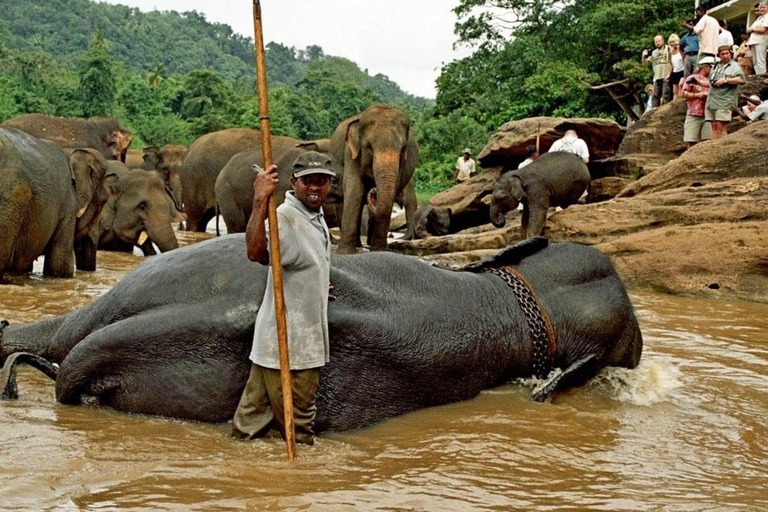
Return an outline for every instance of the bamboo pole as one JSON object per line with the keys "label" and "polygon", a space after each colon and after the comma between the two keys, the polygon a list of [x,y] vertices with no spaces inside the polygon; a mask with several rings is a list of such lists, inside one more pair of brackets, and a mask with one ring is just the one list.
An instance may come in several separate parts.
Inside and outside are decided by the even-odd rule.
{"label": "bamboo pole", "polygon": [[[292,384],[287,337],[287,329],[278,228],[276,199],[273,192],[268,201],[268,222],[270,234],[270,259],[273,277],[276,320],[284,414],[285,435],[288,460],[295,460],[295,435],[292,392]],[[253,0],[254,39],[257,87],[259,103],[260,127],[264,170],[273,164],[269,118],[265,53],[264,48],[261,8],[259,0]]]}

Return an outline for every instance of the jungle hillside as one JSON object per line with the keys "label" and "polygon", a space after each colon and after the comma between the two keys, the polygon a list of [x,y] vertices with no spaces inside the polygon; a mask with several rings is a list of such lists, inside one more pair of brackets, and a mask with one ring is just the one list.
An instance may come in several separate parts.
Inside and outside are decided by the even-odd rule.
{"label": "jungle hillside", "polygon": [[[304,139],[327,138],[341,120],[375,103],[398,105],[410,114],[421,150],[416,186],[423,194],[450,187],[456,156],[467,145],[477,153],[499,126],[507,121],[535,116],[606,117],[625,123],[636,114],[643,86],[650,81],[650,70],[640,65],[640,55],[657,34],[682,33],[681,21],[692,16],[693,3],[689,0],[568,0],[556,2],[536,0],[460,0],[454,9],[456,44],[473,48],[471,56],[444,65],[438,78],[436,101],[409,95],[385,75],[371,75],[349,59],[324,54],[322,47],[293,48],[272,41],[266,47],[272,133]],[[258,105],[254,96],[253,39],[233,32],[228,25],[208,22],[202,13],[167,11],[142,12],[135,8],[78,0],[3,0],[0,4],[0,121],[32,111],[59,116],[112,115],[135,134],[133,148],[170,143],[188,144],[202,134],[229,127],[258,127]]]}

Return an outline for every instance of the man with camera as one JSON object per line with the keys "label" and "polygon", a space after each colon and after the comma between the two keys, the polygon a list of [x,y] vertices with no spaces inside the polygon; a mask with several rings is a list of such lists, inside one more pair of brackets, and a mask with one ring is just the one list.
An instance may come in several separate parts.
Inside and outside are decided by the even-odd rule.
{"label": "man with camera", "polygon": [[671,100],[671,88],[666,79],[671,62],[669,47],[664,44],[664,37],[658,34],[654,39],[655,48],[651,52],[648,48],[642,51],[642,65],[646,66],[651,63],[653,71],[653,84],[652,107],[656,108],[665,103]]}
{"label": "man with camera", "polygon": [[711,122],[712,138],[717,139],[727,136],[727,126],[732,117],[732,108],[737,106],[739,97],[738,86],[745,84],[745,75],[740,65],[732,59],[732,47],[728,45],[718,47],[718,56],[720,60],[711,71],[710,78],[711,88],[705,108],[705,120]]}
{"label": "man with camera", "polygon": [[686,99],[688,105],[684,127],[684,140],[690,147],[703,140],[711,139],[711,127],[705,120],[705,105],[710,89],[709,75],[715,62],[714,57],[704,56],[699,62],[699,68],[697,73],[691,75],[686,79],[681,91],[681,96]]}

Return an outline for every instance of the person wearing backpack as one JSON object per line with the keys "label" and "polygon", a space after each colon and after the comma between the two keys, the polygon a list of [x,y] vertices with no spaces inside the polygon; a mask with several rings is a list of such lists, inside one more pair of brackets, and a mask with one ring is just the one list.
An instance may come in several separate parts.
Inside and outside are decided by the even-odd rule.
{"label": "person wearing backpack", "polygon": [[571,153],[580,156],[586,165],[589,161],[589,152],[586,142],[577,135],[576,131],[571,129],[566,131],[563,137],[553,143],[548,152],[555,152],[559,151]]}

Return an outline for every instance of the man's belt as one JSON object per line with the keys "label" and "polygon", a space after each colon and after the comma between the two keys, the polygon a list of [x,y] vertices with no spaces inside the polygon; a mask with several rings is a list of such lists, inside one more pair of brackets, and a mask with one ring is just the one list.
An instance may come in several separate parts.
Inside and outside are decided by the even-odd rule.
{"label": "man's belt", "polygon": [[690,56],[697,55],[698,55],[698,51],[696,52],[687,52],[684,54]]}
{"label": "man's belt", "polygon": [[511,265],[498,268],[487,268],[482,271],[495,274],[502,278],[512,289],[525,316],[532,339],[532,356],[533,374],[539,378],[545,378],[552,369],[556,353],[556,335],[549,316],[535,295],[530,285]]}

